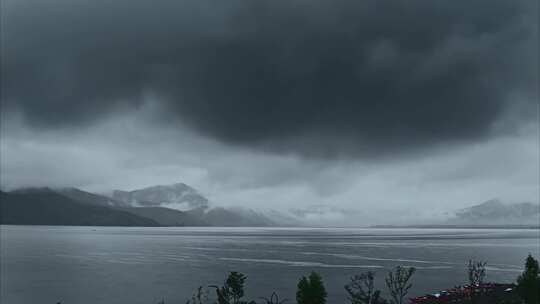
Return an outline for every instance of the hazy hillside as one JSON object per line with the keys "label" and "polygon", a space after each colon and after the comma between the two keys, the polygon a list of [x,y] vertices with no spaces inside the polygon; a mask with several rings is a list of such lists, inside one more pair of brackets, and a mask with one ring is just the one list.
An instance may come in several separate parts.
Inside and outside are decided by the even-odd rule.
{"label": "hazy hillside", "polygon": [[62,195],[72,199],[80,203],[102,206],[109,207],[129,207],[129,204],[122,201],[118,200],[102,195],[92,193],[75,188],[63,188],[61,189],[53,189],[57,192]]}
{"label": "hazy hillside", "polygon": [[456,211],[454,216],[447,221],[451,224],[474,225],[540,225],[540,205],[527,202],[511,204],[504,203],[497,199],[493,199],[480,204],[476,205]]}
{"label": "hazy hillside", "polygon": [[272,220],[267,217],[252,210],[248,209],[238,208],[234,208],[228,209],[220,207],[216,207],[208,210],[203,214],[202,219],[206,222],[213,226],[277,226]]}
{"label": "hazy hillside", "polygon": [[[117,200],[136,208],[131,209],[122,209],[130,212],[153,219],[163,225],[178,225],[175,223],[183,223],[183,225],[188,225],[199,226],[203,225],[210,226],[276,226],[277,223],[262,213],[246,208],[239,208],[211,207],[207,199],[195,189],[183,183],[178,183],[170,185],[158,185],[131,191],[114,190],[112,199]],[[150,207],[166,207],[159,209],[147,209]],[[172,208],[180,212],[171,212]],[[276,212],[268,214],[279,214]]]}
{"label": "hazy hillside", "polygon": [[127,203],[109,197],[88,192],[75,188],[65,188],[58,190],[54,190],[62,195],[66,196],[80,203],[102,206],[105,206],[118,209],[142,217],[150,219],[156,222],[161,226],[205,226],[209,225],[199,218],[178,210],[161,207],[132,207]]}
{"label": "hazy hillside", "polygon": [[189,213],[177,210],[161,207],[130,207],[128,208],[121,208],[121,210],[143,217],[148,218],[158,223],[162,226],[208,226],[209,224],[200,218]]}
{"label": "hazy hillside", "polygon": [[131,213],[106,207],[80,203],[46,188],[44,189],[32,189],[21,191],[7,192],[1,192],[0,197],[0,223],[5,224],[32,225],[70,225],[93,226],[159,226],[157,222]]}
{"label": "hazy hillside", "polygon": [[521,203],[505,203],[497,199],[494,199],[469,207],[456,210],[448,215],[443,219],[435,219],[432,221],[411,223],[403,225],[396,225],[392,223],[376,225],[372,227],[387,228],[391,227],[395,228],[399,227],[416,228],[454,228],[458,227],[463,228],[511,228],[540,227],[540,205],[527,202]]}

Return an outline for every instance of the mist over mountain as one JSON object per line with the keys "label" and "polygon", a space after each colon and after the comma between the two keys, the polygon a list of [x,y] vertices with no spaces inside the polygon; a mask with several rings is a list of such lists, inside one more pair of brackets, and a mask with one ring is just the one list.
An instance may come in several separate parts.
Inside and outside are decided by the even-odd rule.
{"label": "mist over mountain", "polygon": [[88,192],[75,188],[71,187],[71,188],[54,189],[54,191],[62,195],[72,199],[80,203],[95,205],[110,207],[129,207],[129,204],[119,200],[117,200],[107,196],[96,194]]}
{"label": "mist over mountain", "polygon": [[527,202],[512,204],[505,203],[497,199],[493,199],[480,204],[443,214],[424,215],[422,210],[410,210],[401,221],[390,218],[384,223],[385,213],[372,210],[346,209],[323,205],[313,205],[308,208],[291,208],[285,211],[269,208],[257,209],[235,206],[224,207],[210,204],[209,200],[195,189],[183,183],[177,183],[170,185],[158,185],[130,191],[114,190],[112,197],[93,193],[75,188],[50,189],[46,188],[27,188],[2,193],[2,224],[90,225],[137,226],[230,226],[243,227],[278,226],[366,226],[372,223],[380,223],[385,225],[472,226],[510,226],[531,225],[538,226],[540,222],[540,205]]}
{"label": "mist over mountain", "polygon": [[203,220],[210,223],[214,226],[245,226],[249,227],[264,226],[277,226],[277,224],[268,217],[263,214],[250,209],[244,208],[229,208],[217,207],[209,210],[203,215]]}
{"label": "mist over mountain", "polygon": [[112,196],[113,199],[118,200],[132,207],[128,209],[139,215],[150,217],[165,225],[175,225],[176,222],[184,223],[184,225],[205,226],[275,226],[276,223],[263,214],[247,208],[239,208],[211,207],[207,198],[202,195],[195,189],[183,183],[176,183],[171,185],[158,185],[130,191],[114,190]]}
{"label": "mist over mountain", "polygon": [[540,225],[540,205],[528,202],[516,203],[513,204],[505,203],[498,199],[492,199],[480,204],[458,210],[455,213],[447,222],[453,224],[472,225]]}
{"label": "mist over mountain", "polygon": [[[115,190],[112,197],[93,193],[74,188],[51,189],[47,188],[27,188],[2,193],[2,224],[53,225],[63,225],[146,226],[276,226],[284,223],[284,216],[275,221],[265,214],[247,208],[235,207],[228,208],[222,207],[209,207],[208,200],[194,189],[184,183],[179,183],[171,185],[159,185],[131,191]],[[280,213],[272,210],[271,215],[277,218]],[[289,220],[289,225],[294,222]]]}
{"label": "mist over mountain", "polygon": [[290,214],[300,220],[307,223],[318,223],[321,225],[351,225],[354,221],[355,218],[357,222],[365,216],[361,211],[354,209],[346,209],[333,206],[323,205],[312,205],[305,208],[292,208],[288,210]]}
{"label": "mist over mountain", "polygon": [[183,183],[178,183],[170,185],[158,185],[130,191],[114,190],[112,196],[112,198],[131,206],[154,206],[152,207],[160,206],[180,210],[187,210],[197,208],[204,208],[208,207],[208,200],[193,188]]}

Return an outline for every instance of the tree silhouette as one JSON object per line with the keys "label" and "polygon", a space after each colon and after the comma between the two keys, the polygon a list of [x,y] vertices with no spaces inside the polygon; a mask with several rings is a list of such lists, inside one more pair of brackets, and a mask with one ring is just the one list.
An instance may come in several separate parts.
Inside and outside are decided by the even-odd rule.
{"label": "tree silhouette", "polygon": [[540,303],[540,273],[539,264],[537,260],[533,258],[531,254],[529,254],[526,260],[524,272],[518,277],[517,282],[517,291],[520,296],[525,302],[527,304],[536,304]]}
{"label": "tree silhouette", "polygon": [[468,269],[469,284],[472,286],[478,286],[482,284],[483,283],[486,276],[486,268],[487,262],[469,260]]}
{"label": "tree silhouette", "polygon": [[322,278],[317,272],[312,272],[307,279],[304,275],[299,281],[297,287],[296,299],[298,304],[325,304],[326,302],[327,293],[323,283]]}
{"label": "tree silhouette", "polygon": [[408,282],[411,277],[415,271],[415,267],[407,267],[397,266],[394,271],[389,272],[385,279],[391,298],[391,304],[403,304],[403,301],[409,290],[412,286],[412,284]]}
{"label": "tree silhouette", "polygon": [[[228,277],[222,287],[219,287],[214,285],[209,287],[216,288],[217,300],[218,304],[243,304],[248,302],[240,300],[244,295],[244,283],[247,278],[244,274],[237,272],[230,272]],[[253,301],[248,303],[254,303]]]}
{"label": "tree silhouette", "polygon": [[351,277],[350,282],[344,287],[348,294],[348,298],[352,304],[382,304],[387,302],[384,299],[380,298],[380,290],[375,290],[374,284],[375,272],[369,271],[358,275]]}
{"label": "tree silhouette", "polygon": [[237,272],[231,272],[228,277],[225,283],[225,286],[229,289],[233,304],[237,304],[244,295],[244,284],[247,277],[241,273]]}
{"label": "tree silhouette", "polygon": [[188,304],[203,304],[208,302],[208,291],[203,289],[202,285],[201,287],[200,285],[195,292],[193,294],[191,300],[189,300],[185,303]]}

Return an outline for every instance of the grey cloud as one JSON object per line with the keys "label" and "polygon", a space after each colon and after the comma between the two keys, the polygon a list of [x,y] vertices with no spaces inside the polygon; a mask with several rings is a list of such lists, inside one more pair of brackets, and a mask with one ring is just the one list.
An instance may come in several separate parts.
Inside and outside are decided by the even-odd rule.
{"label": "grey cloud", "polygon": [[532,0],[494,1],[475,0],[464,3],[444,1],[286,1],[231,1],[216,3],[205,1],[57,1],[54,6],[43,2],[5,0],[2,4],[2,104],[4,110],[20,110],[33,125],[51,127],[83,124],[127,108],[141,107],[146,94],[155,94],[166,111],[201,134],[230,144],[318,157],[382,154],[430,146],[441,143],[473,140],[488,136],[494,124],[518,103],[510,97],[518,95],[525,101],[518,106],[527,109],[537,106],[538,90],[537,2]]}
{"label": "grey cloud", "polygon": [[[528,129],[515,136],[495,138],[473,145],[446,148],[413,157],[388,160],[319,160],[287,155],[271,155],[222,144],[197,135],[188,130],[179,130],[174,126],[154,125],[152,117],[161,115],[145,108],[109,118],[89,128],[52,130],[30,129],[15,118],[2,120],[0,154],[0,188],[7,190],[25,186],[78,187],[87,190],[100,192],[115,189],[135,189],[159,184],[163,185],[184,182],[198,190],[216,206],[237,206],[285,211],[290,209],[313,210],[306,217],[335,224],[383,223],[394,218],[406,222],[419,217],[428,219],[445,212],[479,203],[494,197],[510,202],[530,201],[539,202],[539,172],[538,129]],[[360,209],[361,214],[352,213]]]}

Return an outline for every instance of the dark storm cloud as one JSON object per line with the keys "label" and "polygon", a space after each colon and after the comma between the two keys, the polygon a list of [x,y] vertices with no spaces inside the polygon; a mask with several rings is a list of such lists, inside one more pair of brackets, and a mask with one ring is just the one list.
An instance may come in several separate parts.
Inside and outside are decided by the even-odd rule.
{"label": "dark storm cloud", "polygon": [[424,147],[435,143],[476,139],[489,133],[493,124],[511,107],[537,106],[538,57],[537,1],[347,1],[139,1],[59,1],[53,2],[4,0],[2,4],[2,100],[5,110],[18,109],[35,125],[51,127],[89,122],[122,108],[139,106],[147,94],[154,94],[168,111],[199,132],[224,142],[306,154],[323,155],[346,151],[355,153]]}

